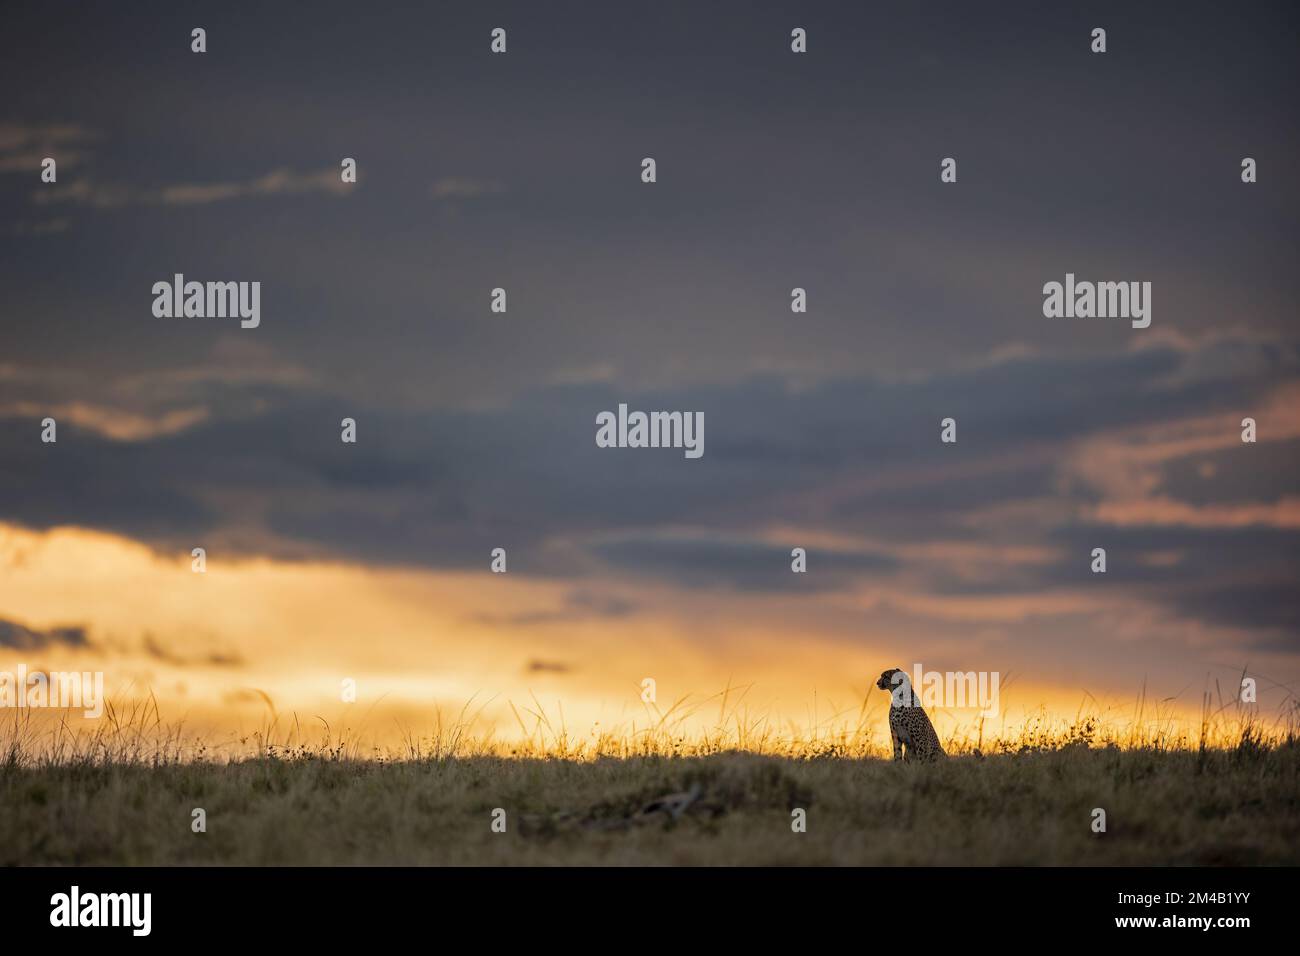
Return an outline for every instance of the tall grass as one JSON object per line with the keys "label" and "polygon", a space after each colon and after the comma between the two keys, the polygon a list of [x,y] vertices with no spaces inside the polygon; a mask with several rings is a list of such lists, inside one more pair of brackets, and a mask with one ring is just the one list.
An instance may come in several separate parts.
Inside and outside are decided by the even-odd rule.
{"label": "tall grass", "polygon": [[[549,711],[535,696],[523,704],[508,703],[518,733],[503,735],[482,716],[488,702],[469,701],[453,714],[434,707],[429,726],[422,731],[400,726],[383,747],[367,729],[368,711],[355,727],[278,711],[269,695],[262,694],[267,711],[253,731],[225,738],[188,732],[184,722],[165,722],[155,696],[106,703],[103,719],[88,722],[48,711],[14,710],[0,713],[0,766],[137,765],[151,766],[254,758],[353,761],[440,761],[470,757],[584,760],[657,757],[698,757],[730,752],[799,759],[842,757],[852,759],[887,757],[891,754],[882,741],[887,705],[886,695],[870,695],[850,708],[814,708],[805,722],[781,721],[747,706],[747,688],[730,687],[703,698],[681,697],[664,706],[648,704],[645,717],[581,733],[567,726],[561,705]],[[1265,721],[1255,706],[1205,693],[1197,727],[1177,719],[1170,701],[1148,701],[1144,688],[1131,709],[1105,708],[1086,695],[1074,716],[1060,716],[1039,707],[1013,727],[990,728],[984,718],[957,727],[942,740],[949,755],[1026,754],[1077,748],[1198,752],[1289,746],[1300,740],[1300,703],[1290,697],[1272,721]]]}

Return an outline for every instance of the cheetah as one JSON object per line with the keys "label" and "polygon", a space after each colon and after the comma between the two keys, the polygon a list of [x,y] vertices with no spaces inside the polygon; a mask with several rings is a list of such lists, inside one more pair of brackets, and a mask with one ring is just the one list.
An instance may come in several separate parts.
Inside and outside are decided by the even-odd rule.
{"label": "cheetah", "polygon": [[889,721],[894,760],[929,760],[946,755],[930,720],[913,691],[909,677],[904,671],[894,668],[883,672],[875,685],[891,694]]}

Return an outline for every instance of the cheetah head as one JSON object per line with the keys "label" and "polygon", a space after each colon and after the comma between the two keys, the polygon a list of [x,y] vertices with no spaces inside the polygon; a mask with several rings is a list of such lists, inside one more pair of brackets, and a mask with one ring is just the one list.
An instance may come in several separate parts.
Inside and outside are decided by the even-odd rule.
{"label": "cheetah head", "polygon": [[876,683],[877,688],[891,693],[898,686],[908,679],[906,673],[896,668],[891,668],[884,671]]}

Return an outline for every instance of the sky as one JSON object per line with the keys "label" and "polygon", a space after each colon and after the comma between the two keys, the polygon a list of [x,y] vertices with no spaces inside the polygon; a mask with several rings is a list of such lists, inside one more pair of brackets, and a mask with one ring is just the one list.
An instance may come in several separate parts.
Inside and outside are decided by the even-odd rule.
{"label": "sky", "polygon": [[[655,679],[660,704],[746,686],[756,714],[803,725],[859,706],[886,667],[998,671],[1024,707],[1071,715],[1082,701],[1156,699],[1195,713],[1207,688],[1230,696],[1244,669],[1259,679],[1260,713],[1274,715],[1300,688],[1300,354],[1294,297],[1297,228],[1296,13],[1285,5],[1147,4],[840,4],[806,3],[313,5],[309,17],[280,6],[13,4],[0,45],[0,355],[0,667],[101,669],[113,694],[154,693],[166,715],[235,735],[276,710],[416,729],[472,700],[505,736],[517,729],[510,703],[558,714],[579,732],[648,716],[641,682]],[[706,452],[596,447],[596,415],[618,407],[703,413]],[[261,322],[154,315],[152,286],[177,274],[201,281],[260,281]],[[1151,282],[1151,322],[1043,316],[1043,285],[1078,279]],[[940,730],[970,726],[972,711],[943,711]],[[1092,28],[1107,29],[1107,52],[1090,52]],[[807,289],[807,313],[791,312],[792,288]],[[807,30],[807,54],[790,51],[793,28]],[[507,30],[507,53],[490,52],[493,28]],[[356,444],[339,440],[343,417],[357,421]],[[957,182],[940,182],[943,158],[957,159]],[[791,573],[794,547],[807,549],[807,573]],[[505,548],[508,572],[491,573],[492,549]],[[1256,159],[1258,182],[1242,183],[1242,158]],[[57,181],[41,182],[42,158],[57,159]],[[957,442],[940,442],[943,418],[956,419]],[[342,680],[357,681],[357,703],[340,702]],[[206,29],[207,52],[191,52],[192,28]],[[343,158],[356,159],[357,182],[341,182]],[[505,314],[489,310],[496,287],[509,295]],[[1241,441],[1244,417],[1256,419],[1257,442]],[[642,158],[656,159],[656,182],[642,182]],[[57,420],[57,442],[41,441],[44,418]]]}

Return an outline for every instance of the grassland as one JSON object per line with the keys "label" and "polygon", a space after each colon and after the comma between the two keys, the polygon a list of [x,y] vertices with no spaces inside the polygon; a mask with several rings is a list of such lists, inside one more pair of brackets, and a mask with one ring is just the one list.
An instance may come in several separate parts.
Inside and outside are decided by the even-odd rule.
{"label": "grassland", "polygon": [[[388,864],[973,865],[1300,864],[1300,741],[1293,733],[1270,739],[1247,726],[1232,746],[1119,746],[1078,731],[1048,739],[999,742],[986,753],[967,748],[936,764],[904,764],[834,744],[781,753],[740,752],[708,745],[643,745],[616,755],[490,752],[463,739],[402,756],[361,759],[343,746],[260,746],[254,755],[233,760],[140,745],[121,728],[98,744],[34,754],[0,733],[0,864],[232,864],[265,865]],[[792,832],[792,810],[806,810],[806,833]],[[192,832],[193,809],[206,812],[206,833]],[[1092,831],[1095,807],[1106,812],[1106,832]],[[505,810],[505,833],[492,832],[496,808]],[[655,808],[662,797],[689,794],[676,806]]]}

